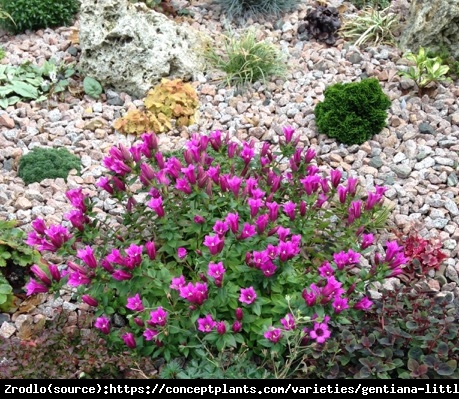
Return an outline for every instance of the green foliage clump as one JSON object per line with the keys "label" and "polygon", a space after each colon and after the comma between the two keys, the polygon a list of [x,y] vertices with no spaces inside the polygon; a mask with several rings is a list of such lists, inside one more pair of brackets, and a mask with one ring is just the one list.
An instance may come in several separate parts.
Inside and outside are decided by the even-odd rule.
{"label": "green foliage clump", "polygon": [[[381,298],[375,301],[375,310],[366,313],[362,319],[344,328],[323,346],[320,353],[308,354],[303,357],[304,366],[300,378],[317,378],[336,379],[349,378],[372,379],[455,379],[459,378],[457,363],[459,359],[459,342],[457,318],[457,308],[451,293],[434,293],[415,286],[398,285],[390,289],[380,289]],[[335,360],[329,363],[330,358]]]}
{"label": "green foliage clump", "polygon": [[12,306],[14,299],[13,289],[20,288],[25,284],[26,271],[28,267],[34,264],[40,264],[41,255],[38,251],[25,244],[27,236],[24,231],[16,227],[17,222],[13,220],[11,221],[4,221],[0,220],[0,310],[6,311]]}
{"label": "green foliage clump", "polygon": [[386,124],[387,114],[387,109],[391,106],[391,102],[387,95],[383,92],[378,80],[374,78],[367,78],[359,82],[341,83],[337,83],[331,86],[327,87],[324,93],[324,101],[317,104],[315,108],[315,112],[316,122],[319,132],[325,134],[329,137],[336,138],[339,142],[350,145],[357,144],[361,144],[368,140],[374,135],[379,133]]}
{"label": "green foliage clump", "polygon": [[205,51],[204,55],[211,65],[225,73],[225,77],[222,79],[227,85],[241,88],[257,81],[266,81],[272,76],[283,77],[288,69],[283,55],[275,45],[266,41],[259,40],[253,30],[249,30],[239,37],[231,33],[223,36],[219,42],[223,44],[223,49],[211,46]]}
{"label": "green foliage clump", "polygon": [[214,4],[218,5],[226,16],[230,19],[263,16],[278,16],[286,12],[294,10],[303,1],[299,0],[266,0],[262,1],[258,0],[214,0]]}
{"label": "green foliage clump", "polygon": [[80,172],[81,168],[81,159],[64,148],[40,148],[36,147],[28,153],[20,158],[19,163],[18,175],[23,179],[26,184],[30,184],[34,182],[40,182],[45,179],[50,178],[48,179],[62,178],[66,179],[70,170],[75,169]]}
{"label": "green foliage clump", "polygon": [[34,332],[32,336],[25,340],[14,337],[7,339],[0,337],[0,351],[3,359],[0,363],[0,374],[2,378],[13,379],[127,379],[144,378],[145,374],[154,374],[153,362],[147,358],[142,359],[133,355],[115,354],[107,347],[106,342],[93,331],[87,330],[91,318],[87,315],[79,316],[77,325],[70,325],[69,320],[72,315],[62,310],[54,319],[46,322],[43,330]]}
{"label": "green foliage clump", "polygon": [[129,110],[126,115],[116,120],[113,125],[116,130],[128,134],[141,134],[148,131],[162,132],[173,129],[172,120],[176,126],[188,126],[194,124],[196,120],[199,103],[199,99],[196,90],[190,83],[184,82],[180,79],[169,80],[164,78],[159,84],[148,92],[144,100],[145,110]]}
{"label": "green foliage clump", "polygon": [[68,26],[73,20],[80,7],[80,0],[0,0],[0,8],[3,12],[8,14],[11,18],[0,19],[1,26],[13,33],[22,33],[28,30],[37,30],[46,28],[50,28],[62,26]]}
{"label": "green foliage clump", "polygon": [[46,100],[50,96],[64,91],[69,86],[69,79],[75,72],[74,65],[61,63],[57,64],[56,60],[50,59],[49,61],[45,61],[41,67],[34,65],[28,61],[18,66],[6,65],[0,65],[0,107],[4,109],[21,101],[29,101],[34,100],[38,102]]}

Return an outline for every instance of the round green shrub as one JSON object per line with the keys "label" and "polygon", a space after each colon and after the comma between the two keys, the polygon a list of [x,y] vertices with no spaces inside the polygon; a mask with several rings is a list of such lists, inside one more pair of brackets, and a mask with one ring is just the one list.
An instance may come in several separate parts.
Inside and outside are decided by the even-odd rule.
{"label": "round green shrub", "polygon": [[80,0],[0,0],[0,9],[7,13],[11,17],[13,21],[8,18],[0,20],[2,27],[15,34],[24,32],[27,30],[36,30],[64,26],[71,24],[80,7]]}
{"label": "round green shrub", "polygon": [[79,171],[81,170],[81,162],[80,158],[71,153],[66,148],[61,148],[57,149],[53,148],[35,148],[20,158],[18,174],[24,181],[27,185],[34,182],[40,182],[45,179],[63,178],[66,179],[70,170],[75,169]]}
{"label": "round green shrub", "polygon": [[384,93],[377,79],[373,78],[367,78],[359,82],[343,83],[337,83],[331,86],[327,87],[324,93],[324,101],[317,104],[314,111],[316,120],[316,124],[320,133],[325,134],[331,138],[336,138],[339,142],[350,145],[363,143],[382,130],[386,124],[387,115],[387,111],[391,104],[389,97]]}

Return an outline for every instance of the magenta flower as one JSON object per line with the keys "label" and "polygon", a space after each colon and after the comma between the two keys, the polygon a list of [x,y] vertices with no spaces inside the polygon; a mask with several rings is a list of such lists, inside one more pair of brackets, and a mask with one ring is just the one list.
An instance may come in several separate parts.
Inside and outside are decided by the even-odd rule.
{"label": "magenta flower", "polygon": [[341,185],[339,186],[338,187],[338,194],[339,202],[343,204],[347,201],[346,200],[348,192],[347,188]]}
{"label": "magenta flower", "polygon": [[243,147],[239,155],[243,160],[246,165],[250,163],[250,162],[253,158],[255,153],[254,149],[248,144],[247,143],[243,143]]}
{"label": "magenta flower", "polygon": [[334,275],[334,270],[328,261],[324,261],[318,269],[320,277],[326,277],[324,278],[330,277]]}
{"label": "magenta flower", "polygon": [[295,130],[293,127],[289,126],[285,126],[284,128],[283,126],[283,131],[285,138],[285,143],[288,144],[292,141],[293,135],[295,131]]}
{"label": "magenta flower", "polygon": [[98,317],[95,322],[94,326],[101,331],[101,332],[105,334],[109,334],[110,330],[110,322],[109,318],[102,316],[103,317]]}
{"label": "magenta flower", "polygon": [[168,287],[175,290],[179,290],[186,285],[185,277],[182,274],[180,277],[176,277],[172,278],[171,285]]}
{"label": "magenta flower", "polygon": [[197,319],[198,325],[198,330],[202,332],[206,332],[206,333],[210,332],[216,327],[217,323],[215,322],[210,314],[209,313],[206,317]]}
{"label": "magenta flower", "polygon": [[265,204],[269,211],[269,220],[273,222],[277,220],[278,216],[278,212],[279,206],[276,202],[266,202],[266,204]]}
{"label": "magenta flower", "polygon": [[233,234],[236,234],[239,230],[239,216],[237,212],[235,213],[228,213],[225,220],[228,223],[229,227]]}
{"label": "magenta flower", "polygon": [[347,298],[335,297],[334,302],[333,300],[332,306],[334,309],[335,313],[340,313],[346,309],[350,308],[349,307]]}
{"label": "magenta flower", "polygon": [[259,198],[255,199],[253,198],[249,198],[247,201],[251,211],[251,217],[254,218],[257,214],[259,210],[263,205],[263,201],[260,199]]}
{"label": "magenta flower", "polygon": [[143,247],[142,245],[139,246],[134,244],[130,244],[130,245],[125,251],[127,255],[126,263],[126,267],[132,269],[135,267],[140,265],[142,261],[142,257]]}
{"label": "magenta flower", "polygon": [[48,288],[47,286],[42,284],[31,278],[25,287],[27,291],[26,290],[26,295],[29,296],[39,293],[46,293],[48,292]]}
{"label": "magenta flower", "polygon": [[295,218],[295,210],[297,205],[293,202],[291,201],[289,201],[283,205],[283,209],[284,213],[288,216],[291,221],[293,221]]}
{"label": "magenta flower", "polygon": [[229,227],[228,223],[225,221],[217,220],[214,225],[212,230],[220,236],[223,236],[228,231]]}
{"label": "magenta flower", "polygon": [[277,343],[280,339],[282,336],[282,332],[279,328],[275,328],[271,326],[264,334],[264,337],[270,341],[274,343]]}
{"label": "magenta flower", "polygon": [[121,254],[119,250],[119,249],[114,248],[105,258],[108,262],[117,264],[122,266],[126,266],[126,260]]}
{"label": "magenta flower", "polygon": [[67,191],[65,195],[73,206],[78,209],[84,213],[86,212],[87,208],[85,204],[85,200],[88,196],[87,194],[83,194],[81,186],[80,188],[72,189]]}
{"label": "magenta flower", "polygon": [[217,322],[216,326],[217,332],[219,335],[222,335],[226,333],[227,329],[226,325],[224,321],[219,321],[221,322]]}
{"label": "magenta flower", "polygon": [[311,195],[316,192],[319,188],[321,178],[320,177],[320,176],[313,174],[315,175],[309,175],[302,179],[300,179],[300,181],[303,185],[303,187],[307,195]]}
{"label": "magenta flower", "polygon": [[265,277],[270,277],[274,274],[277,269],[277,267],[269,258],[269,260],[260,266],[260,269],[263,273]]}
{"label": "magenta flower", "polygon": [[94,270],[97,266],[97,262],[92,249],[90,246],[86,246],[85,249],[81,249],[77,250],[77,257],[85,262],[88,267]]}
{"label": "magenta flower", "polygon": [[230,191],[232,191],[235,197],[238,198],[240,187],[242,180],[241,178],[237,176],[233,176],[225,175],[226,177],[226,182]]}
{"label": "magenta flower", "polygon": [[223,262],[213,263],[212,262],[208,264],[208,270],[207,274],[211,277],[212,277],[216,280],[221,281],[226,270],[223,265]]}
{"label": "magenta flower", "polygon": [[63,217],[70,221],[73,227],[74,227],[80,231],[83,231],[85,226],[84,225],[89,223],[90,221],[89,217],[82,212],[82,211],[78,209],[74,209],[63,215],[65,216]]}
{"label": "magenta flower", "polygon": [[249,238],[255,235],[256,233],[256,227],[253,225],[248,224],[250,223],[244,223],[242,230],[240,234],[237,238],[240,239],[244,239]]}
{"label": "magenta flower", "polygon": [[328,327],[327,323],[323,322],[324,323],[316,323],[318,322],[314,323],[313,329],[309,331],[309,336],[313,339],[315,339],[317,343],[321,344],[323,343],[330,337],[331,333],[328,328]]}
{"label": "magenta flower", "polygon": [[145,186],[149,186],[154,179],[155,177],[155,172],[153,168],[147,163],[141,163],[140,166],[140,177],[139,175],[140,180]]}
{"label": "magenta flower", "polygon": [[331,170],[330,173],[330,178],[332,186],[335,188],[339,185],[341,180],[342,174],[340,170]]}
{"label": "magenta flower", "polygon": [[78,272],[80,271],[76,271],[69,274],[68,284],[71,286],[76,287],[77,287],[81,285],[86,285],[90,284],[91,280],[92,279],[85,274]]}
{"label": "magenta flower", "polygon": [[399,252],[403,252],[404,250],[403,246],[399,246],[397,242],[395,241],[387,241],[386,244],[386,249],[385,262],[390,262]]}
{"label": "magenta flower", "polygon": [[371,234],[364,234],[362,235],[362,239],[360,247],[362,250],[367,248],[373,244],[374,242],[374,235],[370,233]]}
{"label": "magenta flower", "polygon": [[193,283],[189,283],[179,289],[180,295],[183,298],[194,304],[201,305],[207,299],[208,295],[207,283],[200,283],[198,282],[194,285]]}
{"label": "magenta flower", "polygon": [[53,264],[49,263],[48,264],[48,268],[50,272],[51,276],[55,281],[59,282],[61,278],[61,275],[57,266]]}
{"label": "magenta flower", "polygon": [[48,286],[51,286],[52,282],[51,280],[43,269],[41,269],[38,265],[34,264],[30,269],[39,280],[43,283]]}
{"label": "magenta flower", "polygon": [[157,310],[150,312],[150,314],[151,318],[149,322],[154,326],[165,326],[167,319],[168,313],[169,312],[165,311],[161,306],[157,308]]}
{"label": "magenta flower", "polygon": [[362,201],[360,200],[356,200],[351,202],[349,207],[348,210],[348,224],[353,224],[354,220],[360,218],[362,210]]}
{"label": "magenta flower", "polygon": [[69,241],[72,237],[67,228],[61,225],[51,225],[47,230],[46,228],[45,233],[49,240],[55,251],[61,247],[65,242]]}
{"label": "magenta flower", "polygon": [[132,274],[126,271],[122,270],[116,270],[116,271],[112,273],[112,277],[116,280],[120,281],[129,280],[132,278]]}
{"label": "magenta flower", "polygon": [[290,313],[288,313],[285,317],[285,318],[280,319],[280,321],[283,326],[285,330],[291,330],[295,329],[295,323],[294,316]]}
{"label": "magenta flower", "polygon": [[159,333],[158,331],[150,329],[146,329],[143,333],[143,337],[144,336],[146,341],[149,341],[154,340]]}
{"label": "magenta flower", "polygon": [[85,294],[81,296],[83,301],[84,302],[90,306],[95,307],[99,306],[98,305],[98,301],[94,298],[91,296]]}
{"label": "magenta flower", "polygon": [[110,178],[106,177],[102,177],[97,181],[96,186],[100,187],[106,191],[110,194],[113,194],[114,192],[113,188],[110,184]]}
{"label": "magenta flower", "polygon": [[240,321],[236,320],[236,322],[235,320],[232,326],[232,329],[234,333],[238,333],[242,328],[242,323]]}
{"label": "magenta flower", "polygon": [[156,257],[156,251],[155,244],[153,241],[149,241],[145,243],[146,251],[147,249],[147,254],[150,260],[154,260]]}
{"label": "magenta flower", "polygon": [[181,259],[182,259],[186,257],[187,255],[187,250],[185,248],[181,247],[177,249],[177,254],[180,260]]}
{"label": "magenta flower", "polygon": [[316,151],[314,149],[310,148],[306,151],[305,156],[304,160],[305,162],[306,163],[310,163],[316,155]]}
{"label": "magenta flower", "polygon": [[181,191],[186,194],[191,194],[192,192],[192,188],[188,180],[187,180],[183,178],[178,178],[176,181],[175,187],[180,191]]}
{"label": "magenta flower", "polygon": [[208,235],[204,237],[204,242],[203,244],[208,247],[211,255],[215,255],[219,253],[223,249],[224,243],[224,239],[217,235],[213,236]]}
{"label": "magenta flower", "polygon": [[39,218],[38,218],[33,221],[32,221],[31,225],[35,232],[39,234],[44,235],[47,227],[43,219]]}
{"label": "magenta flower", "polygon": [[367,310],[371,308],[373,304],[373,303],[368,297],[364,296],[354,304],[353,308],[355,309],[362,310]]}
{"label": "magenta flower", "polygon": [[256,293],[252,285],[251,287],[245,288],[241,288],[240,293],[239,301],[248,305],[249,305],[253,303],[257,297]]}
{"label": "magenta flower", "polygon": [[353,177],[349,177],[347,181],[347,191],[350,196],[355,196],[356,192],[356,188],[358,181],[358,179]]}
{"label": "magenta flower", "polygon": [[201,216],[199,215],[194,216],[194,219],[193,219],[195,223],[200,224],[201,224],[205,223],[205,219]]}
{"label": "magenta flower", "polygon": [[138,293],[133,297],[128,297],[127,299],[127,303],[126,308],[127,308],[134,311],[143,311],[144,309],[144,307],[141,299],[139,294]]}
{"label": "magenta flower", "polygon": [[136,347],[136,343],[135,338],[133,333],[129,332],[130,333],[124,333],[126,334],[122,335],[122,338],[126,345],[131,349],[135,349]]}
{"label": "magenta flower", "polygon": [[151,198],[149,202],[148,201],[147,206],[154,210],[158,216],[159,217],[164,217],[165,213],[163,206],[163,202],[162,197],[157,197],[159,198]]}
{"label": "magenta flower", "polygon": [[237,320],[240,321],[243,319],[243,309],[239,307],[235,309],[235,315]]}

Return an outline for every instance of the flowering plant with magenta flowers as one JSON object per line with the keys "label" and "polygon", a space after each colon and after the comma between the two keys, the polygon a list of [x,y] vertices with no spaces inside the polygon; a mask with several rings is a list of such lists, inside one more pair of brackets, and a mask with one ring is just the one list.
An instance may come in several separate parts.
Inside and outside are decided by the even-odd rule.
{"label": "flowering plant with magenta flowers", "polygon": [[[358,178],[344,176],[340,170],[327,170],[317,166],[315,150],[300,147],[293,128],[284,126],[284,135],[276,148],[267,142],[257,143],[252,140],[239,143],[217,130],[207,135],[194,133],[178,156],[161,153],[155,133],[145,133],[129,148],[120,144],[111,148],[103,163],[109,172],[97,182],[102,195],[116,200],[122,211],[104,213],[81,187],[68,191],[66,195],[74,208],[60,225],[46,226],[44,220],[36,219],[26,242],[44,254],[49,251],[60,255],[64,261],[60,266],[48,262],[48,270],[33,266],[34,276],[26,286],[28,294],[59,290],[65,285],[72,287],[84,302],[94,307],[96,328],[114,345],[126,346],[142,355],[171,359],[180,356],[201,356],[204,348],[218,351],[243,349],[259,355],[269,351],[283,357],[293,345],[321,347],[333,333],[339,333],[340,325],[352,323],[373,305],[366,293],[367,285],[399,274],[406,260],[402,247],[395,242],[377,243],[374,233],[388,214],[382,203],[385,188],[377,186],[373,191],[362,193],[358,190]],[[115,315],[125,320],[124,326],[116,326],[113,321]]]}

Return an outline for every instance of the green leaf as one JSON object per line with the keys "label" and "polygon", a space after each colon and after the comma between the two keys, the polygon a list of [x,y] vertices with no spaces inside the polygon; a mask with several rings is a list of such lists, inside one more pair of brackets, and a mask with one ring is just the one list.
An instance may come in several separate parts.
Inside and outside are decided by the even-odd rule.
{"label": "green leaf", "polygon": [[447,362],[439,365],[439,366],[436,370],[439,375],[444,376],[448,376],[453,374],[457,367],[457,363],[456,360],[451,360]]}
{"label": "green leaf", "polygon": [[6,109],[8,107],[9,103],[8,104],[8,99],[4,98],[0,98],[0,107],[4,109]]}
{"label": "green leaf", "polygon": [[99,82],[95,79],[91,77],[85,77],[83,81],[83,87],[86,94],[96,99],[98,99],[102,93],[103,89]]}
{"label": "green leaf", "polygon": [[8,295],[8,294],[12,293],[12,287],[8,284],[0,284],[0,294]]}
{"label": "green leaf", "polygon": [[29,84],[22,81],[14,80],[10,82],[6,87],[10,88],[17,94],[23,97],[32,99],[36,99],[39,95],[37,88]]}

